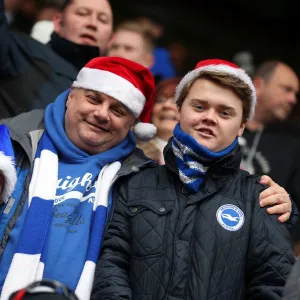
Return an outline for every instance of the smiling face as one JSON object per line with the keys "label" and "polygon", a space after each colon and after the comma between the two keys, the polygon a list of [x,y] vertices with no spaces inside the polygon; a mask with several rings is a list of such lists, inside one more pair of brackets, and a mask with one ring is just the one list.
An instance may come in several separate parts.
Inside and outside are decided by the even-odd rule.
{"label": "smiling face", "polygon": [[73,144],[82,150],[90,154],[95,154],[106,151],[119,144],[124,140],[135,120],[133,114],[120,102],[113,98],[101,93],[83,89],[72,89],[70,93],[66,104],[65,123],[65,130],[68,137]]}
{"label": "smiling face", "polygon": [[191,136],[200,144],[210,150],[216,152],[223,150],[233,143],[234,139],[238,136],[241,136],[245,128],[246,122],[243,122],[243,109],[242,100],[232,90],[207,79],[199,78],[191,86],[187,95],[184,100],[179,112],[180,123],[181,129]]}
{"label": "smiling face", "polygon": [[109,2],[106,0],[73,0],[70,5],[67,6],[63,13],[55,16],[54,21],[55,30],[58,35],[74,43],[86,45],[96,46],[100,47],[101,51],[105,51],[112,34],[113,18],[111,8]]}
{"label": "smiling face", "polygon": [[172,136],[175,125],[178,123],[177,107],[174,101],[174,97],[176,86],[180,82],[180,78],[168,79],[160,82],[158,86],[152,113],[152,123],[156,126],[157,130],[157,136],[162,139],[166,141]]}

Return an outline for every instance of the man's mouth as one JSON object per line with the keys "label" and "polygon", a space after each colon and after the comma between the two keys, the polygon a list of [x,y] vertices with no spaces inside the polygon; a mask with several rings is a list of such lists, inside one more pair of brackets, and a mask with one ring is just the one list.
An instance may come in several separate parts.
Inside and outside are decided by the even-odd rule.
{"label": "man's mouth", "polygon": [[87,122],[92,128],[100,132],[108,132],[110,131],[106,128],[102,126],[88,122]]}
{"label": "man's mouth", "polygon": [[164,116],[160,116],[160,120],[162,121],[169,120],[173,121],[177,121],[177,120],[176,116],[168,115],[162,115]]}
{"label": "man's mouth", "polygon": [[200,135],[203,135],[209,137],[214,137],[215,135],[214,131],[212,129],[208,128],[199,128],[201,129],[196,130],[202,134]]}
{"label": "man's mouth", "polygon": [[97,45],[97,41],[95,37],[93,35],[87,34],[82,34],[80,37],[83,42],[83,44],[87,45],[91,45],[95,46]]}

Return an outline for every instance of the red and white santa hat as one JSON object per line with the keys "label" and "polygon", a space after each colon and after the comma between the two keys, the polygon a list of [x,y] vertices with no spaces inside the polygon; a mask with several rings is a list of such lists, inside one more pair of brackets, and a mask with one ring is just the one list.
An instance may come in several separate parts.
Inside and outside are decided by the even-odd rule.
{"label": "red and white santa hat", "polygon": [[154,102],[155,86],[155,81],[149,69],[135,62],[119,57],[99,57],[92,60],[84,67],[80,71],[75,82],[71,85],[74,87],[87,89],[103,93],[118,100],[128,108],[132,112],[134,116],[140,120],[134,127],[133,131],[137,137],[143,140],[147,140],[153,138],[156,133],[156,127],[150,123],[152,110]]}
{"label": "red and white santa hat", "polygon": [[219,59],[209,59],[198,62],[194,70],[191,71],[185,75],[179,84],[176,89],[175,97],[175,101],[177,101],[183,90],[185,86],[196,78],[203,73],[208,72],[224,73],[238,78],[248,85],[252,92],[251,99],[251,105],[249,113],[248,119],[253,119],[256,103],[256,95],[255,88],[253,84],[251,79],[243,69],[232,63],[228,61]]}

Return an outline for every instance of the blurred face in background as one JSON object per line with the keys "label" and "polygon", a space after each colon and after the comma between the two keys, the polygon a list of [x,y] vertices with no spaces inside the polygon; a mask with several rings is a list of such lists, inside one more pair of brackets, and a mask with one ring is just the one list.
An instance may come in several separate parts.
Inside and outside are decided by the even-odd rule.
{"label": "blurred face in background", "polygon": [[19,8],[21,1],[22,0],[4,0],[4,3],[5,11],[8,11],[13,12]]}
{"label": "blurred face in background", "polygon": [[274,71],[274,72],[268,81],[266,81],[262,78],[255,78],[254,82],[256,90],[258,101],[258,111],[262,112],[266,121],[284,121],[289,115],[297,102],[297,95],[299,91],[299,81],[297,76],[291,68],[284,64],[279,64]]}
{"label": "blurred face in background", "polygon": [[175,92],[176,87],[180,81],[180,78],[174,78],[168,79],[163,81],[158,84],[156,91],[156,96],[152,114],[152,122],[157,128],[157,137],[158,137],[166,141],[173,135],[173,130],[175,126],[178,122],[177,115],[177,107],[174,102],[174,98]]}
{"label": "blurred face in background", "polygon": [[70,5],[67,6],[62,14],[59,14],[54,17],[54,24],[56,33],[61,37],[73,42],[73,43],[100,47],[101,52],[105,51],[112,34],[113,22],[112,10],[108,1],[106,0],[73,0]]}
{"label": "blurred face in background", "polygon": [[152,52],[147,48],[146,42],[141,34],[137,32],[126,30],[120,29],[115,32],[109,46],[108,52],[108,56],[115,56],[125,58],[140,64],[148,68],[150,68],[153,64],[154,60]]}

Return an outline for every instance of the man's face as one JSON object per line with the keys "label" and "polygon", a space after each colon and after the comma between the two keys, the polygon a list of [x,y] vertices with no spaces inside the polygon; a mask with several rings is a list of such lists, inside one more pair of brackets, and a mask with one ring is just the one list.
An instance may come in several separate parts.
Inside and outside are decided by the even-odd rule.
{"label": "man's face", "polygon": [[75,43],[100,47],[101,51],[105,51],[112,34],[113,18],[110,5],[107,0],[73,0],[69,6],[67,6],[62,15],[57,15],[54,19],[54,24],[56,33],[63,38]]}
{"label": "man's face", "polygon": [[181,129],[191,136],[200,144],[210,150],[216,152],[220,151],[231,145],[236,137],[242,135],[246,124],[242,122],[243,109],[241,99],[230,89],[225,88],[207,79],[198,79],[191,87],[188,94],[185,99],[179,112],[180,123]]}
{"label": "man's face", "polygon": [[68,137],[72,142],[75,145],[82,150],[90,154],[95,154],[106,151],[119,144],[124,140],[135,120],[133,114],[120,102],[113,98],[101,93],[83,89],[72,89],[70,93],[66,104],[65,123],[65,130]]}
{"label": "man's face", "polygon": [[108,56],[115,56],[125,58],[140,64],[148,68],[153,64],[153,57],[151,53],[146,48],[145,42],[140,34],[136,32],[124,30],[119,30],[114,33],[112,40],[109,45]]}
{"label": "man's face", "polygon": [[268,114],[268,121],[273,121],[278,120],[282,121],[286,119],[290,113],[297,102],[297,95],[299,91],[299,82],[296,74],[287,66],[283,64],[279,64],[276,68],[273,74],[270,79],[266,82],[260,78],[254,81],[256,89],[258,100],[258,107],[262,109],[260,110]]}

